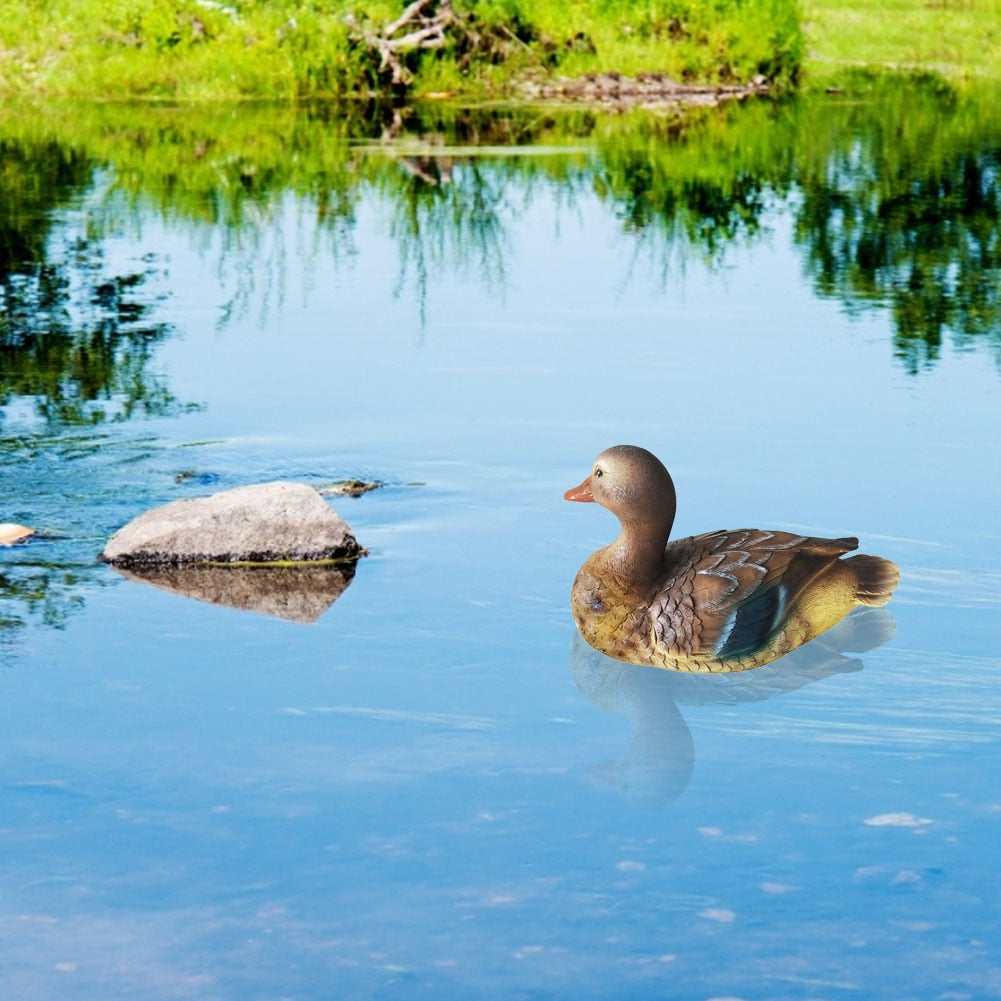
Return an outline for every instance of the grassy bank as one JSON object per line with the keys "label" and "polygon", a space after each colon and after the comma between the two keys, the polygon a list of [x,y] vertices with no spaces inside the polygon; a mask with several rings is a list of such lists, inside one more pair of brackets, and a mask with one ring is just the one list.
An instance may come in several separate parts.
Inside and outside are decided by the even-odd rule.
{"label": "grassy bank", "polygon": [[76,98],[136,98],[191,101],[249,99],[292,101],[388,93],[393,90],[493,95],[504,93],[514,81],[529,76],[573,76],[614,71],[629,75],[653,70],[683,81],[743,83],[761,74],[782,88],[796,80],[802,49],[798,0],[462,0],[429,0],[429,14],[445,11],[447,24],[439,37],[424,38],[425,48],[409,47],[406,40],[422,24],[413,19],[388,38],[398,45],[396,73],[377,48],[387,40],[385,28],[402,15],[401,0],[21,0],[0,0],[0,92]]}
{"label": "grassy bank", "polygon": [[[792,88],[801,77],[828,86],[856,66],[934,72],[954,83],[964,79],[1001,80],[1001,0],[681,0],[426,0],[430,16],[448,15],[440,34],[423,38],[424,49],[405,44],[428,21],[403,23],[387,38],[385,27],[400,19],[405,0],[0,0],[0,95],[196,102],[246,100],[294,102],[329,98],[443,94],[477,98],[511,95],[519,82],[612,73],[659,73],[683,82],[741,84],[763,75],[779,90]],[[398,46],[391,65],[384,57],[386,40]]]}
{"label": "grassy bank", "polygon": [[804,30],[807,42],[806,73],[813,80],[827,80],[841,76],[845,70],[858,67],[931,72],[957,83],[965,78],[1001,79],[1001,0],[874,0],[803,0]]}

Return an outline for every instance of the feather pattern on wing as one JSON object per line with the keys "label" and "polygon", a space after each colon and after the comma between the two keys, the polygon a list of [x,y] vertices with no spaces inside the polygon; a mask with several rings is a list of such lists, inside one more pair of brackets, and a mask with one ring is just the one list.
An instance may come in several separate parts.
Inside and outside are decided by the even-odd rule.
{"label": "feather pattern on wing", "polygon": [[742,529],[707,533],[669,543],[664,554],[669,577],[660,591],[662,598],[651,610],[655,637],[670,650],[685,655],[726,657],[746,653],[764,646],[781,622],[785,610],[821,571],[843,554],[857,548],[857,539],[848,538],[831,540],[785,533]]}

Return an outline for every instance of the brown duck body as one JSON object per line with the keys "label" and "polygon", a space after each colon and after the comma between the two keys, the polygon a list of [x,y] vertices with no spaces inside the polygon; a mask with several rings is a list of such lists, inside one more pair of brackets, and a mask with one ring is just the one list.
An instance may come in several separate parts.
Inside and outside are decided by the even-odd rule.
{"label": "brown duck body", "polygon": [[674,489],[667,471],[652,454],[632,446],[616,446],[600,455],[589,478],[565,495],[570,500],[597,500],[619,516],[623,528],[617,540],[589,557],[578,572],[571,591],[572,614],[582,635],[594,647],[617,659],[689,672],[733,672],[757,667],[777,659],[828,629],[858,605],[885,605],[900,577],[895,563],[866,554],[841,559],[858,546],[857,538],[827,539],[752,529],[713,532],[666,542],[674,516]]}

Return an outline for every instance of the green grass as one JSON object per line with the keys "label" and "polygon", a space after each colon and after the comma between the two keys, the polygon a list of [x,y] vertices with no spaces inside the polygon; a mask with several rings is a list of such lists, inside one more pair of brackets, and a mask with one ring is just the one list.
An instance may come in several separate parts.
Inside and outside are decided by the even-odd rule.
{"label": "green grass", "polygon": [[[453,0],[468,30],[439,49],[406,57],[413,76],[411,91],[479,98],[509,95],[525,76],[571,77],[616,71],[628,76],[650,71],[691,82],[746,82],[761,73],[781,90],[795,87],[801,76],[818,85],[831,85],[856,67],[933,71],[951,81],[1001,79],[1001,0]],[[292,103],[314,99],[385,96],[389,89],[376,57],[351,37],[348,16],[376,31],[399,15],[405,0],[0,0],[0,95],[194,102],[262,100]]]}
{"label": "green grass", "polygon": [[[387,85],[376,57],[353,37],[346,16],[377,31],[401,14],[401,0],[7,0],[0,0],[0,93],[80,98],[200,101],[255,99],[290,101],[386,93]],[[576,75],[585,73],[658,71],[682,80],[744,82],[762,73],[781,87],[794,82],[803,50],[797,0],[454,0],[467,31],[452,31],[444,48],[407,56],[415,92],[448,91],[480,96],[501,94],[525,74]]]}
{"label": "green grass", "polygon": [[804,0],[804,27],[807,43],[806,72],[813,78],[835,78],[846,69],[859,67],[932,72],[954,81],[965,78],[998,79],[1001,75],[1001,0]]}
{"label": "green grass", "polygon": [[313,3],[293,3],[283,0],[225,5],[179,0],[0,0],[0,89],[9,92],[98,99],[167,98],[185,101],[251,98],[286,99],[311,92],[336,95],[361,73],[349,48],[343,18],[330,16]]}

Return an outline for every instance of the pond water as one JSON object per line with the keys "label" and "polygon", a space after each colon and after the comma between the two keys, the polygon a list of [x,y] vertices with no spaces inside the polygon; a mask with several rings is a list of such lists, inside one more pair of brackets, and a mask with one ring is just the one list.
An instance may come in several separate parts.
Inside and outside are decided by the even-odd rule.
{"label": "pond water", "polygon": [[[0,518],[39,529],[31,544],[0,550],[0,984],[15,999],[635,998],[644,999],[1001,998],[1001,920],[993,881],[999,832],[1001,537],[1001,109],[910,82],[804,101],[707,111],[687,121],[651,116],[424,114],[400,132],[314,113],[61,109],[7,116],[0,132]],[[700,679],[609,662],[577,640],[567,601],[576,567],[616,531],[610,513],[561,500],[605,446],[644,444],[671,468],[680,494],[676,534],[749,526],[861,537],[863,549],[898,561],[903,581],[886,614],[855,618],[797,655],[745,675]],[[94,560],[111,531],[152,505],[251,482],[290,478],[321,486],[349,477],[381,481],[380,490],[332,501],[370,551],[347,590],[312,625],[211,604],[125,579]]]}

